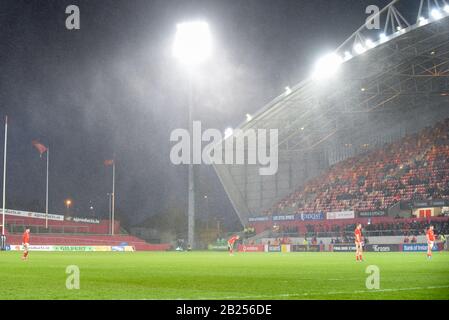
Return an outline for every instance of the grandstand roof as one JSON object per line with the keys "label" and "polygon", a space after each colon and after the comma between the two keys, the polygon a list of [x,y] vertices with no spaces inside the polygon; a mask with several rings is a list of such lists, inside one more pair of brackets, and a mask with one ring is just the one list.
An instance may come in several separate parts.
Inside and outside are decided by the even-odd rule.
{"label": "grandstand roof", "polygon": [[[407,133],[415,132],[449,115],[448,105],[449,101],[449,6],[445,1],[415,0],[394,0],[370,20],[378,18],[381,23],[381,30],[370,30],[365,23],[333,53],[344,59],[336,76],[330,79],[318,80],[309,77],[265,106],[249,121],[242,124],[239,129],[278,129],[280,166],[278,176],[271,178],[257,178],[254,170],[247,166],[215,165],[216,171],[243,225],[247,223],[249,216],[256,215],[293,190],[296,186],[336,162],[402,136]],[[292,163],[302,161],[305,168],[292,168]],[[305,170],[310,172],[299,174],[291,171]]]}

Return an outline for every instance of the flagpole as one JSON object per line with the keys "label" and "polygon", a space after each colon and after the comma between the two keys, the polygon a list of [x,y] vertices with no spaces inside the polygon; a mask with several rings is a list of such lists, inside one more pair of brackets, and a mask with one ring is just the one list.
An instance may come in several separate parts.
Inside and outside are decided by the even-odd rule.
{"label": "flagpole", "polygon": [[49,196],[48,192],[49,188],[49,148],[48,146],[46,153],[47,151],[47,158],[46,183],[46,229],[48,229],[48,201]]}
{"label": "flagpole", "polygon": [[113,159],[113,163],[112,172],[113,176],[112,193],[112,233],[110,234],[114,235],[115,221],[114,222],[115,214],[115,159]]}
{"label": "flagpole", "polygon": [[4,159],[3,178],[3,207],[2,226],[2,236],[6,235],[5,234],[5,214],[6,194],[6,164],[7,156],[6,158],[7,148],[7,128],[8,124],[7,122],[8,118],[6,115],[5,120],[5,132],[4,151]]}

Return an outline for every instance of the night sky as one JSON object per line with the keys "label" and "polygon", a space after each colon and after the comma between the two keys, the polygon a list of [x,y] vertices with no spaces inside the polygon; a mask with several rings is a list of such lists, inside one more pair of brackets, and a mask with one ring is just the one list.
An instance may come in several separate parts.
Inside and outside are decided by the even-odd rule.
{"label": "night sky", "polygon": [[[177,22],[204,19],[210,24],[214,39],[214,56],[199,72],[196,80],[195,119],[203,121],[203,127],[222,129],[242,123],[246,113],[253,113],[283,91],[285,86],[293,86],[305,78],[320,55],[335,48],[361,26],[366,18],[365,9],[369,4],[384,6],[390,1],[370,0],[236,0],[206,1],[102,0],[79,1],[1,0],[0,8],[0,116],[9,115],[7,195],[7,208],[45,211],[45,157],[41,158],[30,142],[37,139],[50,148],[50,213],[65,212],[64,199],[73,198],[74,215],[106,217],[108,210],[107,193],[111,191],[111,169],[104,166],[102,161],[114,157],[117,165],[116,214],[134,224],[172,207],[186,208],[187,190],[187,167],[176,167],[170,163],[170,132],[177,128],[187,128],[187,87],[185,74],[172,56],[171,49]],[[199,170],[198,195],[207,194],[210,214],[235,222],[236,216],[212,168],[203,166]],[[65,8],[72,3],[80,7],[81,30],[68,31],[65,27]],[[2,148],[0,162],[3,168],[3,123],[0,134]],[[199,211],[204,212],[204,203],[199,202]]]}

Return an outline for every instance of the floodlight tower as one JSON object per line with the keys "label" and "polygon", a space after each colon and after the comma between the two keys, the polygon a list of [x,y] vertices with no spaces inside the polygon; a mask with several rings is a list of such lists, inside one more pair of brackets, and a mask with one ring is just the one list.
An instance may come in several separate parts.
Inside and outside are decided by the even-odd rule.
{"label": "floodlight tower", "polygon": [[[194,21],[192,22],[186,22],[178,24],[173,47],[173,55],[182,65],[187,71],[189,86],[189,117],[190,148],[192,156],[193,140],[192,142],[193,128],[193,72],[204,62],[211,56],[212,50],[212,40],[208,23],[201,21]],[[191,156],[188,168],[188,243],[193,250],[195,246],[194,238],[195,196],[194,168]]]}

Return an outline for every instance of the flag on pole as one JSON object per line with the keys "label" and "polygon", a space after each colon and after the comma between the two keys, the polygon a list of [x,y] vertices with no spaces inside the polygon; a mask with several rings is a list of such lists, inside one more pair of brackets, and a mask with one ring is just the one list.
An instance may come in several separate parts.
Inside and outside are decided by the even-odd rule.
{"label": "flag on pole", "polygon": [[48,149],[47,147],[38,141],[37,140],[33,140],[32,143],[33,146],[37,149],[41,156],[42,158],[42,154],[46,152]]}
{"label": "flag on pole", "polygon": [[110,166],[114,164],[114,160],[105,160],[104,163],[105,166]]}
{"label": "flag on pole", "polygon": [[45,202],[46,210],[46,221],[45,225],[48,230],[48,201],[49,197],[48,193],[49,183],[49,148],[44,145],[38,141],[33,139],[32,144],[36,149],[37,149],[40,154],[41,159],[42,158],[42,154],[47,153],[47,157],[46,180],[46,204]]}

